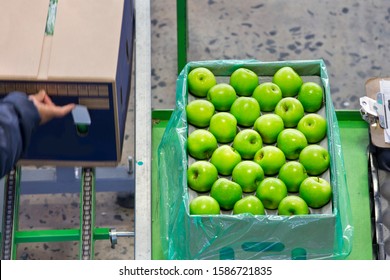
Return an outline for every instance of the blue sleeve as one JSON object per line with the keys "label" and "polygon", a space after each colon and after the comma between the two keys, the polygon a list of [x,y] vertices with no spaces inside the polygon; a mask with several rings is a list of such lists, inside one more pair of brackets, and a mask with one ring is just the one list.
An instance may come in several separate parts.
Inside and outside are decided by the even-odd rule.
{"label": "blue sleeve", "polygon": [[40,116],[33,102],[29,100],[26,94],[19,92],[12,92],[2,99],[0,99],[0,178],[7,174],[15,165],[16,163],[26,151],[30,142],[31,136],[33,132],[40,123]]}

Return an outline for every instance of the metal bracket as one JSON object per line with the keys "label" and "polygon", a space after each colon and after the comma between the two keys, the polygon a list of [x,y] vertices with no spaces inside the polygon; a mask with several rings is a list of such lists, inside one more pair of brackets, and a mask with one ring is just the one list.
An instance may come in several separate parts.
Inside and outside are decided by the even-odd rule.
{"label": "metal bracket", "polygon": [[109,235],[111,244],[111,248],[114,249],[115,249],[115,246],[118,242],[118,237],[134,237],[135,235],[135,233],[133,232],[117,232],[116,229],[110,229]]}
{"label": "metal bracket", "polygon": [[382,80],[380,83],[380,91],[376,95],[376,100],[366,96],[360,98],[360,103],[361,107],[360,111],[363,119],[371,125],[375,126],[379,122],[380,127],[384,129],[384,139],[386,143],[390,143],[390,81]]}
{"label": "metal bracket", "polygon": [[[383,105],[371,98],[365,96],[360,98],[360,104],[361,108],[360,111],[363,119],[370,124],[376,124],[378,120],[380,122],[379,123],[382,128],[386,128],[386,122],[384,116],[384,112]],[[379,96],[381,99],[381,93],[377,93],[377,97]]]}

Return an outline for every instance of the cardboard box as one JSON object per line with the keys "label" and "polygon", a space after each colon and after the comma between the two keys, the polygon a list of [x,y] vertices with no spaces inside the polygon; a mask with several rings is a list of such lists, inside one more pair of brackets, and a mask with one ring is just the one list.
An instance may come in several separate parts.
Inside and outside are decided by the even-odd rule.
{"label": "cardboard box", "polygon": [[[330,94],[329,79],[325,64],[322,60],[264,62],[253,60],[223,60],[219,61],[201,61],[188,63],[177,79],[176,107],[171,117],[159,147],[159,178],[160,196],[161,242],[164,256],[168,259],[343,259],[350,253],[353,230],[351,223],[351,216],[338,125]],[[187,136],[191,129],[187,122],[185,108],[190,99],[187,88],[187,80],[190,70],[199,67],[206,67],[214,73],[218,82],[228,82],[229,77],[237,68],[244,67],[257,73],[261,82],[272,79],[275,72],[283,66],[289,66],[295,69],[305,82],[314,79],[323,85],[325,105],[323,113],[327,120],[328,129],[325,143],[331,156],[331,163],[327,177],[332,187],[332,201],[322,209],[311,209],[310,215],[280,216],[274,211],[266,211],[266,215],[234,215],[221,211],[221,215],[191,215],[188,210],[191,199],[197,195],[187,187],[187,176],[186,171],[191,161],[187,154],[186,144]]]}
{"label": "cardboard box", "polygon": [[49,0],[26,1],[20,0],[0,0],[0,7],[4,12],[0,20],[0,98],[12,91],[17,90],[32,94],[43,88],[47,91],[54,102],[59,105],[74,103],[86,106],[91,119],[91,123],[86,133],[80,134],[77,130],[71,114],[62,119],[56,119],[47,124],[40,126],[33,136],[26,157],[20,162],[24,164],[43,165],[48,164],[86,166],[115,166],[120,161],[123,142],[127,109],[130,91],[130,81],[132,64],[134,16],[133,0],[102,0],[98,1],[90,0],[82,1],[74,0],[58,1],[53,34],[46,34],[45,30],[49,11]]}

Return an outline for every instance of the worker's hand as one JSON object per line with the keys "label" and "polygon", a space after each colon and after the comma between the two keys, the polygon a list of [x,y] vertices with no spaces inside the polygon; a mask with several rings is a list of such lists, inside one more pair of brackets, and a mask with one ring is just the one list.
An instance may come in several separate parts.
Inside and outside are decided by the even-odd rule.
{"label": "worker's hand", "polygon": [[46,90],[41,90],[36,94],[30,95],[29,98],[34,104],[36,107],[39,113],[41,120],[41,124],[43,124],[49,121],[54,118],[58,118],[63,117],[69,113],[75,106],[75,104],[69,104],[62,106],[56,106],[52,101],[45,91]]}

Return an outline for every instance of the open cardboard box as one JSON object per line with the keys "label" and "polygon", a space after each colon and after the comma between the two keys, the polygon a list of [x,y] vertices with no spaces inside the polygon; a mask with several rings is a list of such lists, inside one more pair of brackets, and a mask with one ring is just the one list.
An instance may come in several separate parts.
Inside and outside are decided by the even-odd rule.
{"label": "open cardboard box", "polygon": [[[353,228],[350,221],[351,217],[338,125],[330,93],[329,80],[325,64],[322,60],[263,62],[252,60],[246,61],[224,60],[222,61],[204,61],[187,63],[177,80],[176,107],[171,117],[159,147],[158,156],[160,197],[161,239],[164,256],[169,259],[343,259],[350,253]],[[321,212],[314,212],[309,215],[281,216],[272,214],[262,215],[189,215],[189,204],[192,194],[188,191],[186,171],[189,163],[186,147],[186,141],[189,129],[186,119],[185,107],[188,102],[187,78],[190,71],[197,67],[205,67],[211,70],[217,78],[230,76],[235,69],[242,67],[250,69],[261,77],[271,77],[282,66],[292,66],[305,81],[305,77],[317,77],[324,87],[325,103],[325,114],[328,126],[327,145],[331,158],[329,179],[333,190],[332,202],[328,210]]]}
{"label": "open cardboard box", "polygon": [[112,1],[108,0],[95,1],[91,0],[83,1],[74,0],[58,1],[53,34],[46,35],[45,31],[49,10],[49,0],[26,1],[20,0],[0,0],[3,13],[0,19],[0,98],[12,91],[20,91],[32,94],[41,89],[45,89],[54,102],[59,105],[70,103],[76,103],[87,107],[91,120],[87,133],[79,134],[70,114],[62,119],[58,119],[39,127],[33,137],[28,151],[21,163],[37,165],[51,164],[60,165],[93,166],[114,166],[120,161],[123,141],[127,109],[130,91],[130,79],[132,64],[133,24],[133,0]]}

